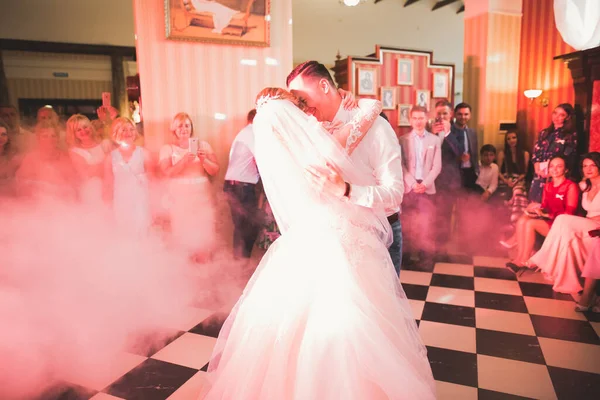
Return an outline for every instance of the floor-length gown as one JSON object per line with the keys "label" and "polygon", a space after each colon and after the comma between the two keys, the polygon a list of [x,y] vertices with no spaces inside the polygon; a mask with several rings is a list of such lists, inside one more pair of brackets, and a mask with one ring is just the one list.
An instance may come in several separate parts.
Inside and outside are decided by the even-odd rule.
{"label": "floor-length gown", "polygon": [[[383,209],[374,219],[374,211],[315,192],[303,176],[303,156],[319,158],[311,144],[322,138],[333,142],[324,131],[313,131],[316,119],[307,117],[288,102],[271,100],[260,108],[254,121],[256,140],[256,159],[263,184],[282,234],[268,250],[221,331],[209,367],[211,386],[204,399],[240,400],[330,400],[435,399],[433,376],[408,301],[399,283],[386,246],[391,237]],[[284,123],[287,118],[293,119],[291,124]],[[381,230],[386,230],[385,241]]]}
{"label": "floor-length gown", "polygon": [[583,267],[594,243],[597,239],[590,236],[588,231],[600,228],[600,195],[596,194],[592,200],[588,200],[588,193],[584,193],[582,197],[582,206],[587,212],[587,218],[570,215],[559,215],[554,222],[551,229],[540,250],[530,258],[530,263],[539,267],[553,282],[553,290],[562,293],[576,293],[582,290],[580,279]]}
{"label": "floor-length gown", "polygon": [[111,151],[112,165],[112,169],[114,177],[114,187],[113,208],[116,222],[119,228],[134,234],[141,235],[148,233],[151,222],[148,182],[144,164],[144,150],[140,147],[136,147],[129,160],[126,163],[118,149]]}

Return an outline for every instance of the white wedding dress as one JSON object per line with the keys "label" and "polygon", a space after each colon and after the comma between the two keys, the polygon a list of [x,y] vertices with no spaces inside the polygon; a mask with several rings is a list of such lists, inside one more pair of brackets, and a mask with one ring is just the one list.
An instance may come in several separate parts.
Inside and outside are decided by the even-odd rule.
{"label": "white wedding dress", "polygon": [[435,383],[407,298],[397,279],[387,248],[391,240],[391,230],[383,211],[364,208],[315,192],[303,175],[306,165],[325,166],[326,162],[336,164],[345,180],[357,184],[364,184],[366,177],[359,175],[344,150],[313,118],[307,116],[287,100],[270,99],[259,105],[254,124],[257,162],[265,190],[282,235],[268,250],[221,331],[209,367],[210,390],[202,398],[237,400],[323,400],[435,399]]}

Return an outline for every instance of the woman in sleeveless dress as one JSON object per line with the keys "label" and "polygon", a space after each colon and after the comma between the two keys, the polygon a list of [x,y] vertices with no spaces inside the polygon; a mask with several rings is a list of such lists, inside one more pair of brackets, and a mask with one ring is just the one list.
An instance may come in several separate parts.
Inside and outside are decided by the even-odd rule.
{"label": "woman in sleeveless dress", "polygon": [[171,232],[174,244],[180,247],[200,261],[207,259],[214,246],[215,238],[215,208],[214,195],[209,178],[217,174],[219,169],[215,153],[207,142],[194,140],[194,131],[192,121],[187,113],[179,113],[174,118],[171,124],[171,132],[175,143],[165,145],[161,148],[159,158],[159,166],[163,174],[168,178],[169,194],[169,210],[171,225]]}
{"label": "woman in sleeveless dress", "polygon": [[106,140],[101,141],[92,125],[90,120],[86,116],[79,114],[75,114],[68,119],[66,126],[66,133],[67,143],[70,147],[69,154],[76,172],[80,179],[79,194],[79,200],[84,204],[96,206],[102,204],[102,179],[104,171],[104,162],[107,153],[111,151],[112,146],[110,142]]}
{"label": "woman in sleeveless dress", "polygon": [[582,206],[587,213],[586,217],[567,215],[561,215],[557,217],[542,247],[529,261],[529,265],[533,267],[537,266],[547,276],[553,281],[553,290],[562,293],[577,293],[583,289],[580,281],[582,270],[595,239],[589,235],[589,231],[600,228],[600,152],[592,152],[583,156],[582,171],[584,177],[583,186]]}
{"label": "woman in sleeveless dress", "polygon": [[364,208],[346,201],[344,196],[336,197],[316,191],[305,175],[312,169],[334,168],[350,184],[364,184],[368,178],[354,166],[349,155],[372,124],[387,123],[377,119],[378,112],[359,112],[353,121],[330,134],[314,118],[303,113],[292,95],[282,89],[266,89],[259,98],[254,126],[256,139],[256,159],[265,190],[282,234],[268,250],[221,331],[209,367],[209,378],[212,384],[204,399],[313,400],[342,399],[346,400],[435,399],[434,379],[408,301],[398,281],[387,248],[391,241],[391,228],[383,210]]}
{"label": "woman in sleeveless dress", "polygon": [[119,146],[107,156],[104,163],[103,195],[106,202],[112,204],[115,220],[119,228],[134,235],[143,235],[147,234],[151,224],[151,217],[148,182],[148,175],[151,170],[151,156],[146,150],[134,144],[137,136],[137,130],[133,122],[129,118],[119,117],[113,121],[111,128],[114,142]]}

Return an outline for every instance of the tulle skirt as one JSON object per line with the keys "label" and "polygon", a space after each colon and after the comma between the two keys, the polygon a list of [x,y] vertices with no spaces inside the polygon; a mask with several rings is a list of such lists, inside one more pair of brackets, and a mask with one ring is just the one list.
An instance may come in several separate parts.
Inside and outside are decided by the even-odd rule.
{"label": "tulle skirt", "polygon": [[435,398],[434,379],[409,304],[396,276],[388,251],[377,234],[346,221],[344,226],[331,227],[326,220],[318,224],[314,220],[299,227],[294,227],[283,234],[269,249],[222,329],[209,366],[210,390],[201,398],[241,400],[325,400],[431,399]]}

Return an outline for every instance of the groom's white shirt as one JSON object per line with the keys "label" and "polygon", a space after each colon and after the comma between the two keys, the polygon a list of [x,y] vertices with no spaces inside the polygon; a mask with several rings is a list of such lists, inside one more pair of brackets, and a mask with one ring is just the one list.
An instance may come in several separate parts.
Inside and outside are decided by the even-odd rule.
{"label": "groom's white shirt", "polygon": [[[372,179],[369,186],[359,186],[353,184],[349,201],[358,205],[371,208],[384,207],[387,217],[400,211],[404,190],[401,149],[396,134],[387,121],[380,117],[377,117],[371,128],[353,152],[350,157],[359,169],[371,175]],[[345,123],[349,122],[361,109],[346,110],[341,106],[333,119]]]}

